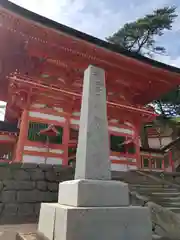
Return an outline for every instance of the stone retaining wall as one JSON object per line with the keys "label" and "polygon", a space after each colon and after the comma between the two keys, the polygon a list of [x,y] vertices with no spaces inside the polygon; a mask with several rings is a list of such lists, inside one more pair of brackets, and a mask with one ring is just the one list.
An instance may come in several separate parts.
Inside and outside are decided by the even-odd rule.
{"label": "stone retaining wall", "polygon": [[36,221],[39,214],[40,204],[42,202],[57,202],[58,196],[58,186],[59,182],[67,180],[73,179],[73,170],[69,168],[63,168],[60,166],[45,165],[43,164],[39,165],[33,164],[0,164],[0,224],[23,223],[32,222]]}

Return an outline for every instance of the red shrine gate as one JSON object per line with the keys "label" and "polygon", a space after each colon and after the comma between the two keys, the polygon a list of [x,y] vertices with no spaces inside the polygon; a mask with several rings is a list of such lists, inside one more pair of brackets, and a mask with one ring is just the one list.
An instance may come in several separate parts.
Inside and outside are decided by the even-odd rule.
{"label": "red shrine gate", "polygon": [[152,110],[144,107],[144,105],[159,97],[180,83],[179,69],[162,64],[112,45],[88,35],[54,22],[17,6],[10,2],[3,0],[0,5],[0,19],[1,23],[0,34],[1,45],[0,46],[1,62],[0,83],[2,87],[0,91],[0,99],[7,102],[7,108],[5,118],[10,123],[18,123],[19,133],[12,154],[12,160],[19,162],[34,162],[39,163],[44,162],[52,164],[71,164],[75,155],[78,131],[81,102],[82,82],[84,71],[89,65],[94,65],[104,69],[106,73],[107,103],[107,110],[109,125],[109,132],[112,166],[112,170],[124,170],[142,168],[140,153],[139,133],[142,122],[152,121],[156,116]]}

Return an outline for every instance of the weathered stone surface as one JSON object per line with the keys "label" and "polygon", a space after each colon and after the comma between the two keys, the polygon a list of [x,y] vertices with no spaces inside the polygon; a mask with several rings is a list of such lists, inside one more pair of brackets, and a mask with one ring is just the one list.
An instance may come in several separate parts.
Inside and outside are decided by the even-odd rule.
{"label": "weathered stone surface", "polygon": [[20,162],[14,162],[13,164],[9,164],[8,168],[13,169],[11,170],[16,169],[20,169],[22,165],[22,163]]}
{"label": "weathered stone surface", "polygon": [[50,202],[57,201],[58,197],[58,193],[54,192],[44,192],[36,190],[32,190],[34,191],[21,191],[17,192],[17,202],[28,203],[33,203],[46,202]]}
{"label": "weathered stone surface", "polygon": [[24,203],[23,204],[19,204],[18,207],[18,215],[23,215],[21,216],[28,215],[33,215],[34,213],[34,204],[30,203],[32,204]]}
{"label": "weathered stone surface", "polygon": [[40,205],[40,203],[36,203],[34,206],[34,213],[38,216],[39,216],[40,210],[41,203]]}
{"label": "weathered stone surface", "polygon": [[46,195],[45,195],[46,193],[36,190],[32,190],[34,191],[21,191],[17,192],[17,202],[28,203],[32,203],[44,201],[46,199]]}
{"label": "weathered stone surface", "polygon": [[29,172],[31,177],[31,180],[36,181],[40,180],[44,180],[45,176],[43,171],[40,169],[35,169]]}
{"label": "weathered stone surface", "polygon": [[43,170],[48,171],[52,169],[54,167],[50,164],[46,164],[42,163],[43,164],[39,164],[38,167]]}
{"label": "weathered stone surface", "polygon": [[2,212],[3,211],[5,203],[4,205],[4,203],[0,203],[0,216]]}
{"label": "weathered stone surface", "polygon": [[3,191],[1,194],[1,201],[4,203],[12,203],[16,202],[16,191]]}
{"label": "weathered stone surface", "polygon": [[164,208],[163,207],[152,202],[148,202],[147,205],[149,207],[151,215],[151,219],[153,224],[157,225],[156,229],[156,233],[161,236],[164,237],[174,240],[180,239],[180,217],[176,214],[169,210]]}
{"label": "weathered stone surface", "polygon": [[58,200],[58,193],[56,192],[46,192],[44,196],[45,202],[57,202]]}
{"label": "weathered stone surface", "polygon": [[3,190],[4,186],[3,181],[0,181],[0,192]]}
{"label": "weathered stone surface", "polygon": [[48,181],[53,182],[57,181],[57,177],[54,171],[47,171],[49,172],[45,172],[45,179]]}
{"label": "weathered stone surface", "polygon": [[106,180],[110,180],[111,176],[109,156],[108,125],[107,119],[106,100],[105,77],[105,72],[101,69],[93,66],[89,66],[87,70],[85,71],[83,87],[83,94],[82,98],[81,111],[79,132],[79,136],[76,160],[75,179],[83,179]]}
{"label": "weathered stone surface", "polygon": [[[77,240],[83,240],[100,239],[107,240],[111,239],[116,240],[152,240],[151,223],[149,212],[148,208],[136,207],[113,207],[82,208],[78,208],[70,207],[58,204],[42,204],[41,209],[39,224],[39,231],[43,233],[47,237],[51,240],[53,239],[70,240],[70,239]],[[54,237],[53,234],[53,228],[54,230]],[[45,216],[49,216],[48,218]]]}
{"label": "weathered stone surface", "polygon": [[[44,236],[48,238],[47,239],[51,240],[55,239],[54,236],[54,230],[55,216],[56,206],[60,204],[55,203],[53,204],[42,203],[41,205],[39,219],[38,231],[39,233],[43,233]],[[61,225],[63,223],[62,221]],[[63,239],[62,237],[61,239]]]}
{"label": "weathered stone surface", "polygon": [[30,180],[30,176],[29,172],[26,171],[22,169],[18,170],[14,170],[12,171],[13,177],[15,180]]}
{"label": "weathered stone surface", "polygon": [[26,169],[34,169],[38,168],[38,164],[32,163],[23,163],[21,166],[21,168]]}
{"label": "weathered stone surface", "polygon": [[36,187],[38,190],[45,191],[47,190],[47,182],[43,181],[39,181],[36,183]]}
{"label": "weathered stone surface", "polygon": [[58,190],[58,183],[47,183],[48,187],[48,190],[53,192],[57,192]]}
{"label": "weathered stone surface", "polygon": [[59,197],[58,202],[61,204],[70,205],[68,206],[85,207],[97,207],[102,206],[100,207],[115,206],[129,206],[130,202],[129,201],[129,191],[128,184],[121,182],[117,181],[113,181],[91,180],[87,179],[81,180],[83,179],[79,180],[75,180],[63,182],[59,184]]}
{"label": "weathered stone surface", "polygon": [[70,167],[66,167],[68,168],[61,166],[63,165],[53,165],[53,169],[55,172],[62,173],[64,170],[64,172],[68,170],[67,169]]}
{"label": "weathered stone surface", "polygon": [[35,182],[31,181],[23,181],[19,180],[21,181],[10,180],[7,180],[3,181],[4,186],[4,190],[31,190],[35,188]]}
{"label": "weathered stone surface", "polygon": [[5,204],[4,207],[2,214],[7,216],[12,215],[16,215],[18,210],[18,205],[16,204],[9,203],[11,204]]}
{"label": "weathered stone surface", "polygon": [[9,166],[5,167],[0,167],[0,180],[12,179],[13,177],[12,172],[10,168],[7,167]]}
{"label": "weathered stone surface", "polygon": [[[58,198],[58,194],[57,187],[58,182],[68,179],[70,179],[69,175],[71,175],[71,169],[65,169],[58,167],[50,165],[41,167],[41,168],[35,164],[11,164],[11,166],[8,164],[4,164],[0,166],[0,224],[24,223],[25,222],[37,221],[37,218],[39,214],[40,204],[42,202],[57,202]],[[49,180],[43,178],[46,172]],[[32,175],[36,180],[29,179]]]}

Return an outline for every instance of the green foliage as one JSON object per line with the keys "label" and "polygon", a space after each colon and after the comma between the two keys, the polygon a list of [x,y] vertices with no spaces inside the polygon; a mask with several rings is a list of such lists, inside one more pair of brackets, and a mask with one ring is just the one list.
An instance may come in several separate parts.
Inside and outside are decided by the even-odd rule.
{"label": "green foliage", "polygon": [[[162,36],[166,30],[172,30],[172,25],[177,16],[176,11],[176,7],[172,6],[170,7],[166,7],[154,10],[152,14],[148,14],[141,18],[140,18],[133,22],[127,23],[115,33],[107,39],[110,43],[118,45],[128,50],[144,55],[148,55],[152,57],[153,53],[157,53],[162,54],[166,52],[166,49],[162,46],[157,45],[157,38]],[[180,115],[180,89],[176,88],[175,90],[170,92],[161,99],[154,102],[157,108],[159,113],[165,116],[171,116]]]}
{"label": "green foliage", "polygon": [[[148,14],[141,18],[140,18],[133,22],[127,23],[115,33],[111,36],[107,38],[107,41],[113,44],[119,45],[121,47],[133,52],[152,57],[153,53],[158,54],[163,54],[167,51],[163,46],[157,45],[157,41],[158,37],[162,37],[165,31],[172,29],[172,25],[177,16],[176,11],[176,7],[173,6],[169,7],[165,7],[158,9],[154,10],[152,14]],[[153,102],[158,110],[158,112],[162,115],[162,119],[160,119],[154,123],[153,122],[154,127],[159,127],[161,121],[163,127],[168,125],[175,129],[176,129],[174,122],[170,121],[168,117],[177,115],[179,113],[180,115],[180,91],[178,87],[177,89],[169,93],[161,99]],[[142,145],[145,149],[149,147],[148,140],[146,124],[142,127],[141,136]]]}
{"label": "green foliage", "polygon": [[180,87],[177,87],[177,88],[163,96],[160,100],[156,100],[154,101],[154,105],[155,105],[158,112],[159,113],[164,116],[167,117],[171,117],[180,115]]}
{"label": "green foliage", "polygon": [[180,115],[180,87],[177,87],[177,88],[167,94],[160,99],[162,100],[159,100],[161,104],[161,109],[162,107],[165,116],[175,116]]}
{"label": "green foliage", "polygon": [[172,28],[172,24],[177,16],[176,11],[176,7],[172,6],[174,7],[166,7],[155,10],[152,14],[147,14],[144,18],[140,18],[133,22],[127,23],[119,30],[111,36],[106,39],[110,42],[114,44],[119,45],[127,50],[143,54],[147,54],[151,55],[153,53],[151,52],[160,53],[165,53],[165,47],[156,45],[156,37],[162,36],[163,35],[165,30],[171,30]]}

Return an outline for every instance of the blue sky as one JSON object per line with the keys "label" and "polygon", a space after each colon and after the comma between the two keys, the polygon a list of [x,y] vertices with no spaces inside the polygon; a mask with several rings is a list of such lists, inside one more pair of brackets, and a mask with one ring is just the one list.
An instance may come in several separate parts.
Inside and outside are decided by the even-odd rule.
{"label": "blue sky", "polygon": [[174,5],[177,6],[177,12],[179,16],[173,26],[173,30],[171,32],[167,32],[163,37],[161,37],[160,43],[166,47],[167,51],[167,56],[156,56],[157,60],[179,67],[180,67],[180,1],[178,0],[125,0],[127,1],[119,0],[25,0],[10,0],[13,2],[39,14],[79,30],[97,37],[102,39],[110,35],[124,25],[126,22],[133,21],[137,18],[141,17],[148,13],[151,13],[154,9],[165,6],[170,6]]}
{"label": "blue sky", "polygon": [[20,5],[30,10],[40,14],[56,21],[92,35],[102,39],[116,31],[126,23],[126,22],[133,21],[138,18],[143,16],[148,13],[151,13],[154,9],[165,6],[170,6],[174,5],[177,6],[177,13],[179,13],[179,16],[173,26],[173,30],[171,32],[167,32],[160,40],[161,44],[165,46],[167,50],[167,56],[156,56],[157,60],[164,62],[171,65],[180,66],[180,41],[178,40],[180,37],[180,0],[125,0],[127,1],[119,0],[50,0],[10,0],[15,3]]}

